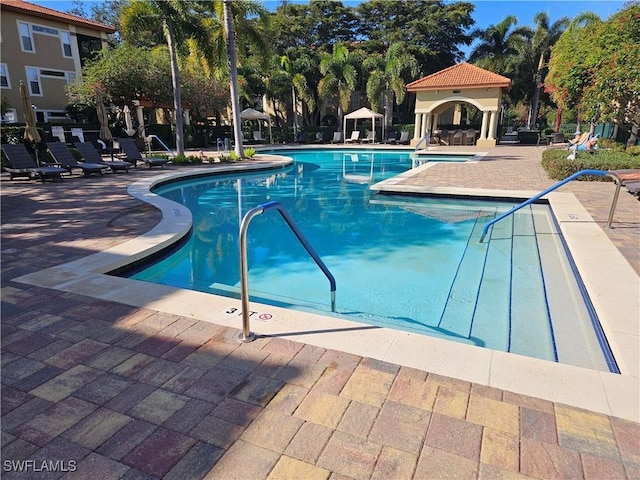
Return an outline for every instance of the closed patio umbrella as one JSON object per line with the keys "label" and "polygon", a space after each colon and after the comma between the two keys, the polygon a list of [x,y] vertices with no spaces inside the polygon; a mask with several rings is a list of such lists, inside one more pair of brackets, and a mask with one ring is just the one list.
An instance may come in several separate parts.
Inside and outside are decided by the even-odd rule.
{"label": "closed patio umbrella", "polygon": [[106,109],[103,103],[103,98],[100,89],[96,87],[95,89],[97,106],[96,104],[96,111],[99,123],[100,123],[100,132],[99,137],[106,142],[104,143],[110,142],[111,148],[110,147],[112,160],[113,158],[113,137],[110,130],[108,125],[108,121],[109,121]]}
{"label": "closed patio umbrella", "polygon": [[[36,127],[36,120],[28,89],[21,80],[19,87],[19,89],[23,104],[23,116],[26,124],[25,128],[24,139],[32,143],[36,144],[40,142],[41,138]],[[39,165],[38,150],[36,146],[34,146],[34,151],[35,149],[37,162]]]}
{"label": "closed patio umbrella", "polygon": [[133,127],[133,125],[131,111],[128,105],[125,105],[123,110],[126,127],[126,128],[125,132],[130,136],[134,135],[136,131]]}

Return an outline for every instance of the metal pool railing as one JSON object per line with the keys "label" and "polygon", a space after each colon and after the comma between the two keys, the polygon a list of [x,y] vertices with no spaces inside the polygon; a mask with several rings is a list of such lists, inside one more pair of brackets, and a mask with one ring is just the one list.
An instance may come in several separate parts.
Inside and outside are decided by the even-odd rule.
{"label": "metal pool railing", "polygon": [[255,340],[255,335],[250,331],[249,310],[248,277],[247,254],[247,244],[246,237],[250,221],[256,216],[273,209],[277,210],[300,242],[328,279],[330,283],[331,299],[331,310],[335,313],[335,300],[336,284],[335,279],[319,256],[297,226],[286,209],[280,202],[272,201],[255,207],[247,212],[242,219],[240,227],[240,265],[241,287],[241,297],[243,328],[238,340],[243,343],[247,343]]}
{"label": "metal pool railing", "polygon": [[[479,242],[482,243],[490,227],[497,222],[539,199],[543,196],[582,175],[590,175],[601,176],[610,175],[610,172],[601,170],[581,170],[550,187],[513,208],[487,223],[483,229]],[[610,216],[611,221],[613,214],[613,209],[615,209],[615,205],[614,203]]]}

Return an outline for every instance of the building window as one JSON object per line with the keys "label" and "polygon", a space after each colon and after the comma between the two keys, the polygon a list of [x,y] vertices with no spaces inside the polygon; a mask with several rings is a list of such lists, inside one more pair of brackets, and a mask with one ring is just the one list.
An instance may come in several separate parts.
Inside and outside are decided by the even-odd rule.
{"label": "building window", "polygon": [[2,117],[2,122],[7,123],[16,123],[17,121],[17,112],[15,108],[9,108]]}
{"label": "building window", "polygon": [[66,57],[72,57],[71,41],[71,37],[69,32],[63,31],[61,33],[60,31],[60,36],[62,44],[63,56]]}
{"label": "building window", "polygon": [[21,39],[21,46],[23,51],[31,52],[35,51],[33,44],[33,39],[28,24],[20,22],[19,25],[19,32]]}
{"label": "building window", "polygon": [[0,64],[0,87],[8,89],[12,88],[11,87],[7,66],[5,63],[1,63],[3,64]]}
{"label": "building window", "polygon": [[39,73],[37,68],[30,67],[26,67],[27,78],[29,86],[30,94],[40,96],[42,95],[42,91],[40,82]]}

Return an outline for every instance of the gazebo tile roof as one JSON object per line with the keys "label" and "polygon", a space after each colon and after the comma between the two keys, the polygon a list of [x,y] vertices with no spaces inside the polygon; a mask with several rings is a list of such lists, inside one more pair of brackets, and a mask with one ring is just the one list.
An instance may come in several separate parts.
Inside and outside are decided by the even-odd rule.
{"label": "gazebo tile roof", "polygon": [[464,62],[459,64],[449,67],[430,75],[410,83],[407,86],[407,90],[412,92],[426,90],[430,90],[448,88],[455,88],[502,87],[509,88],[511,84],[511,79]]}
{"label": "gazebo tile roof", "polygon": [[91,28],[108,33],[113,33],[117,30],[114,27],[95,21],[76,16],[68,13],[62,12],[45,7],[37,5],[21,0],[0,0],[0,5],[2,9],[10,10],[27,14],[37,17],[63,22],[69,24]]}

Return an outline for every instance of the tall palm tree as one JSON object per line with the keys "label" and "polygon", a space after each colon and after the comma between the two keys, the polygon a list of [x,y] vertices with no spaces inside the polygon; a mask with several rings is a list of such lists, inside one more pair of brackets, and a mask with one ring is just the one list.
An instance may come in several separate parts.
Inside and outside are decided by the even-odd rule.
{"label": "tall palm tree", "polygon": [[359,61],[359,56],[350,52],[344,44],[340,43],[335,43],[331,53],[325,53],[321,56],[320,65],[320,72],[323,76],[319,82],[318,87],[318,92],[321,98],[328,98],[334,96],[338,98],[338,127],[341,131],[342,125],[343,111],[348,109],[351,98],[356,88],[357,74],[357,70],[356,66]]}
{"label": "tall palm tree", "polygon": [[400,43],[394,43],[388,49],[385,56],[375,55],[367,57],[363,63],[364,69],[371,72],[366,85],[367,96],[373,110],[377,112],[381,98],[384,94],[385,120],[389,126],[392,120],[392,115],[386,115],[387,111],[392,114],[394,94],[397,105],[403,102],[406,93],[403,73],[408,73],[410,77],[416,77],[418,70],[418,65],[414,56],[405,52],[405,46]]}
{"label": "tall palm tree", "polygon": [[202,49],[206,50],[207,31],[199,16],[193,14],[194,2],[187,0],[136,0],[123,9],[121,17],[121,27],[125,42],[133,38],[141,31],[153,31],[160,27],[169,49],[172,78],[176,132],[176,148],[179,155],[184,155],[183,111],[181,98],[180,75],[178,63],[178,45],[191,38],[201,43]]}
{"label": "tall palm tree", "polygon": [[501,22],[495,25],[491,25],[485,30],[477,29],[472,32],[472,36],[481,40],[481,41],[472,51],[469,56],[468,61],[482,68],[498,73],[505,74],[509,68],[512,57],[517,56],[520,50],[518,43],[531,36],[531,31],[526,27],[522,27],[511,29],[517,25],[517,20],[515,16],[509,15]]}
{"label": "tall palm tree", "polygon": [[315,107],[315,99],[312,92],[309,89],[308,84],[303,72],[308,70],[312,67],[310,58],[305,55],[300,56],[297,60],[292,61],[288,56],[284,55],[280,57],[280,65],[287,77],[291,85],[291,92],[293,116],[294,141],[297,141],[299,125],[297,112],[298,98],[312,111]]}
{"label": "tall palm tree", "polygon": [[243,137],[241,127],[240,107],[239,102],[238,86],[237,63],[236,55],[234,26],[232,9],[230,0],[223,0],[223,16],[226,35],[226,42],[230,82],[231,99],[234,130],[235,148],[234,150],[239,159],[244,156],[243,143]]}
{"label": "tall palm tree", "polygon": [[543,87],[543,71],[549,58],[551,47],[555,44],[569,24],[569,20],[566,16],[559,19],[551,25],[547,14],[543,12],[539,12],[534,17],[534,22],[536,26],[532,40],[533,50],[538,57],[538,63],[535,81],[535,87],[531,105],[531,110],[528,127],[531,128],[535,125],[537,119],[540,91]]}

